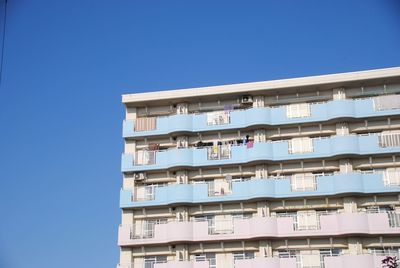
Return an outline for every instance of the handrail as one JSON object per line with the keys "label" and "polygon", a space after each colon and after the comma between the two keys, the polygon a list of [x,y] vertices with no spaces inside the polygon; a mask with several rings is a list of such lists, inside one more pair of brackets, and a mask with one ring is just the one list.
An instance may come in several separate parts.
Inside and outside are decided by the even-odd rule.
{"label": "handrail", "polygon": [[[369,96],[365,97],[357,97],[353,97],[339,100],[335,100],[331,99],[326,101],[326,97],[322,96],[313,96],[313,99],[320,97],[322,101],[306,101],[309,99],[305,98],[306,99],[299,101],[301,102],[296,102],[284,104],[279,104],[279,101],[267,103],[267,104],[271,106],[260,107],[256,107],[257,108],[263,108],[268,109],[268,108],[272,109],[283,108],[291,104],[306,103],[313,105],[323,104],[337,101],[350,100],[348,101],[366,100],[375,98],[381,96],[394,95],[400,92],[400,91],[395,91],[385,94]],[[210,112],[213,112],[224,111],[224,107],[223,106],[219,107],[220,108],[212,111],[204,112],[193,112],[187,114],[189,115],[199,115],[206,114]],[[151,115],[150,117],[164,118],[172,116],[177,115],[177,113],[170,113],[172,114],[164,115]],[[231,112],[242,111],[248,110],[254,108],[254,107],[250,107],[246,108],[241,108],[230,110]],[[285,99],[285,101],[291,101],[300,100],[297,98],[288,98],[290,99]],[[128,119],[124,119],[125,122]]]}
{"label": "handrail", "polygon": [[[254,142],[254,144],[261,143],[273,143],[288,142],[292,140],[294,138],[309,138],[314,141],[315,140],[320,140],[331,139],[337,137],[352,137],[359,136],[357,137],[374,136],[388,136],[392,135],[396,136],[400,136],[400,133],[390,133],[374,132],[371,132],[367,133],[354,134],[340,135],[321,136],[315,137],[295,137],[286,139],[274,140],[269,140],[261,142]],[[150,153],[155,152],[163,152],[171,150],[182,149],[206,149],[213,148],[213,145],[209,146],[202,146],[201,148],[193,146],[191,146],[184,148],[179,148],[173,147],[165,149],[156,150],[140,149],[146,151]],[[224,141],[222,141],[223,144],[217,146],[224,146],[237,147],[246,146],[246,144],[224,144]],[[127,153],[130,154],[135,154],[133,153]]]}

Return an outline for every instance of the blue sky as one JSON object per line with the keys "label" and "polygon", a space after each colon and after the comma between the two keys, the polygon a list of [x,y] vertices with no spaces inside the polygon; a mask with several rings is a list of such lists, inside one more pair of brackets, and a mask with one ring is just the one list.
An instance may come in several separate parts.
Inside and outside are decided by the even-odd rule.
{"label": "blue sky", "polygon": [[[0,267],[14,268],[31,267],[49,268],[94,267],[98,268],[115,267],[118,261],[117,228],[120,222],[119,191],[121,185],[120,162],[123,142],[121,129],[124,112],[120,94],[148,91],[255,81],[400,66],[400,3],[394,0],[298,1],[206,1],[64,0],[8,0],[7,23],[2,80],[0,90]],[[4,0],[0,0],[0,6],[4,8]]]}

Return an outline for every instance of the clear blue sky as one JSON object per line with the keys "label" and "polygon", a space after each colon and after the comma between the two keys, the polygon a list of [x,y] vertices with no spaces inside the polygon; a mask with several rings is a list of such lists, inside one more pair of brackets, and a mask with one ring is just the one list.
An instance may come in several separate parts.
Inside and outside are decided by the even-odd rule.
{"label": "clear blue sky", "polygon": [[[4,56],[3,79],[0,90],[0,268],[39,268],[115,267],[118,261],[117,228],[120,222],[119,191],[121,185],[120,162],[123,142],[121,128],[124,112],[120,94],[147,91],[265,80],[398,66],[400,65],[400,3],[394,0],[298,1],[223,1],[45,0],[8,0],[8,15]],[[2,8],[5,0],[0,0]]]}

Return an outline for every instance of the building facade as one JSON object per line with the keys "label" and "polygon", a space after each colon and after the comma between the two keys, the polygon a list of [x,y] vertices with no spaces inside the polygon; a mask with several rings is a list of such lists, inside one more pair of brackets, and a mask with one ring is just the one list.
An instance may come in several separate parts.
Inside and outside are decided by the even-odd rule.
{"label": "building facade", "polygon": [[398,256],[400,247],[400,67],[376,70],[252,83],[124,95],[123,102],[126,107],[126,117],[123,123],[124,151],[122,158],[123,185],[120,195],[122,218],[117,242],[121,248],[119,268],[207,268],[243,268],[247,267],[298,268],[382,267],[381,261],[388,256]]}

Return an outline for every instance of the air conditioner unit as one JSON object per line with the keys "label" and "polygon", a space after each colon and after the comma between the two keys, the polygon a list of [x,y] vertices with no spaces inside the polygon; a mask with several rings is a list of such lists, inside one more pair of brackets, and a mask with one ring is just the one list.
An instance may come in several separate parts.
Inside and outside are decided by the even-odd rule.
{"label": "air conditioner unit", "polygon": [[135,173],[134,175],[134,179],[137,181],[141,181],[146,179],[146,174],[144,173]]}
{"label": "air conditioner unit", "polygon": [[243,97],[242,95],[241,102],[242,104],[251,103],[253,103],[253,99],[251,95],[244,95]]}

